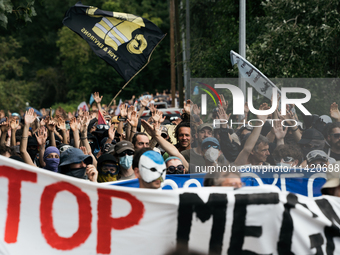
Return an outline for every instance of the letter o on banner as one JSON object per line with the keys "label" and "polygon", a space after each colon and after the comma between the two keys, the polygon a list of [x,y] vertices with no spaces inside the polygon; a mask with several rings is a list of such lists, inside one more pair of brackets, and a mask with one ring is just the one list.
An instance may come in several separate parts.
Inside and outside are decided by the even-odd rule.
{"label": "letter o on banner", "polygon": [[[41,197],[40,210],[40,215],[41,229],[42,233],[48,244],[52,247],[56,249],[63,250],[70,250],[81,245],[81,244],[85,242],[91,233],[91,224],[92,220],[91,205],[90,199],[86,193],[85,193],[79,188],[71,184],[64,182],[58,182],[45,187]],[[60,191],[67,191],[71,193],[76,197],[79,208],[79,222],[77,231],[70,237],[65,238],[58,235],[53,225],[53,218],[52,213],[53,203],[56,196]]]}

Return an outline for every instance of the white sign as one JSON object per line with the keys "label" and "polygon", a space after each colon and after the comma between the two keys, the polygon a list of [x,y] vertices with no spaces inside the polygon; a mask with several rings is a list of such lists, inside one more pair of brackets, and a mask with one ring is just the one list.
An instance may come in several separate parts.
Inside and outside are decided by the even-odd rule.
{"label": "white sign", "polygon": [[286,192],[282,192],[275,186],[247,187],[236,190],[229,188],[193,188],[170,190],[152,190],[120,187],[97,184],[37,168],[0,156],[0,254],[32,254],[36,255],[71,254],[156,254],[163,254],[179,246],[183,249],[196,250],[203,253],[228,254],[340,254],[339,226],[340,199],[333,197],[310,198]]}

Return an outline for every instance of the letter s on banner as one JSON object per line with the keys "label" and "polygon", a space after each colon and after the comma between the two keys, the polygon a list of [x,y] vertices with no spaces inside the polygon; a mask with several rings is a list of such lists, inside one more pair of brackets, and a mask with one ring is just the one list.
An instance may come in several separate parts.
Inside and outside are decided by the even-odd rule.
{"label": "letter s on banner", "polygon": [[[85,193],[79,188],[69,183],[65,182],[59,182],[46,186],[43,192],[41,197],[40,212],[41,230],[43,235],[47,242],[50,246],[56,249],[63,250],[70,250],[81,245],[81,244],[85,242],[91,233],[91,223],[92,221],[91,204],[89,196]],[[66,238],[58,235],[53,225],[53,203],[56,196],[60,191],[67,191],[71,193],[76,197],[79,208],[78,210],[79,216],[79,222],[77,231],[70,237]]]}

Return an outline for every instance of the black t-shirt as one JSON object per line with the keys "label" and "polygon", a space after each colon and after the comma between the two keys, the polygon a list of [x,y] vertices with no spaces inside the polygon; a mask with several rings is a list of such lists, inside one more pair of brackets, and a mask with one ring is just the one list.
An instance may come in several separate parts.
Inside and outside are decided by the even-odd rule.
{"label": "black t-shirt", "polygon": [[338,161],[340,160],[340,154],[335,153],[331,151],[330,153],[330,157],[334,158],[337,162]]}

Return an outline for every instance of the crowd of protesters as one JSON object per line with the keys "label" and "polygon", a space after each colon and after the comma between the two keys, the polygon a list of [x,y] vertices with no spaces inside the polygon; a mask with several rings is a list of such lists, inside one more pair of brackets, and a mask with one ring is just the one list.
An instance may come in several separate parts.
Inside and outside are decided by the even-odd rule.
{"label": "crowd of protesters", "polygon": [[[207,173],[204,183],[205,186],[231,186],[237,188],[243,187],[239,172],[230,170],[242,166],[272,165],[284,167],[298,167],[307,168],[335,166],[340,159],[340,112],[336,103],[330,105],[330,115],[315,115],[305,116],[299,121],[292,105],[287,107],[287,115],[281,116],[278,110],[268,116],[259,114],[251,125],[247,124],[248,108],[246,103],[243,117],[238,117],[238,127],[229,126],[227,121],[203,123],[199,107],[188,99],[185,103],[180,116],[176,118],[163,117],[163,112],[155,106],[155,97],[144,93],[137,101],[135,97],[116,106],[108,107],[101,104],[102,98],[97,91],[93,95],[94,103],[88,107],[80,108],[74,113],[67,113],[60,107],[53,113],[44,109],[39,112],[43,116],[38,116],[33,107],[24,113],[6,113],[0,110],[0,122],[1,134],[0,155],[18,160],[34,166],[58,173],[95,182],[110,182],[138,178],[141,188],[160,188],[166,174]],[[323,194],[340,196],[339,171],[332,171],[322,189]],[[213,110],[211,117],[216,120],[229,120],[228,103],[221,94],[221,105]],[[159,101],[171,103],[169,96],[165,93],[157,96]],[[270,109],[267,104],[263,103],[258,110]],[[141,117],[145,111],[149,110],[146,119]],[[216,169],[228,169],[228,171],[216,171]],[[282,125],[281,120],[285,120],[286,125]]]}

